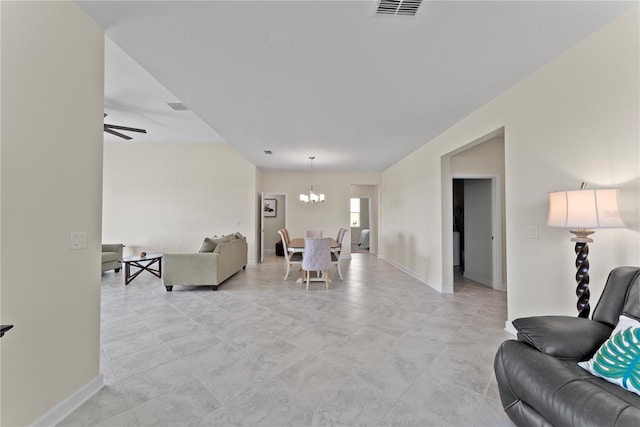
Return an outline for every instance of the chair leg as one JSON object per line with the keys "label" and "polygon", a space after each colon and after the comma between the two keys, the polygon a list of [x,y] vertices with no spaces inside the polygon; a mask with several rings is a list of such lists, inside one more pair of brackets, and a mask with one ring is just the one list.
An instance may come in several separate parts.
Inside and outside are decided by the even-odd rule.
{"label": "chair leg", "polygon": [[310,271],[306,271],[306,289],[308,292],[309,288],[310,276]]}
{"label": "chair leg", "polygon": [[324,275],[326,287],[327,291],[329,288],[329,272],[325,270]]}
{"label": "chair leg", "polygon": [[287,280],[288,276],[290,272],[290,268],[291,264],[287,261],[287,268],[286,273],[284,279],[285,280]]}
{"label": "chair leg", "polygon": [[340,261],[338,258],[337,264],[337,268],[340,279],[343,280],[343,277],[341,271]]}

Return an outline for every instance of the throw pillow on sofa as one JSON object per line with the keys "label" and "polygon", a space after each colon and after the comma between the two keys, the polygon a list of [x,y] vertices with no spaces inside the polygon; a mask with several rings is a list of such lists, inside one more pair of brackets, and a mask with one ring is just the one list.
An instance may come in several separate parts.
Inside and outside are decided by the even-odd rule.
{"label": "throw pillow on sofa", "polygon": [[223,243],[229,242],[233,240],[243,238],[242,234],[238,233],[231,233],[231,234],[220,236],[214,236],[211,238],[206,237],[200,247],[197,253],[209,253],[214,252],[218,244]]}
{"label": "throw pillow on sofa", "polygon": [[200,253],[209,253],[214,251],[217,245],[217,243],[213,240],[207,237],[208,238],[205,238],[199,250],[197,251]]}
{"label": "throw pillow on sofa", "polygon": [[640,395],[640,321],[621,315],[618,324],[607,341],[603,343],[594,356],[589,361],[577,363],[578,365],[592,374],[622,387],[627,390]]}
{"label": "throw pillow on sofa", "polygon": [[217,237],[212,240],[217,244],[229,242],[231,239],[227,236],[220,236],[222,237]]}

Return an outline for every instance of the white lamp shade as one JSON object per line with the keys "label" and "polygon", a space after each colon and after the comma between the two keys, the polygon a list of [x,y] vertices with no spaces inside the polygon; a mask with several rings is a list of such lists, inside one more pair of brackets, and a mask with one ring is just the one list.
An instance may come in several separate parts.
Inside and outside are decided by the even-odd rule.
{"label": "white lamp shade", "polygon": [[593,229],[594,228],[615,228],[626,227],[620,215],[618,202],[619,194],[619,189],[582,189],[584,190],[562,191],[549,193],[549,213],[547,225],[552,227]]}

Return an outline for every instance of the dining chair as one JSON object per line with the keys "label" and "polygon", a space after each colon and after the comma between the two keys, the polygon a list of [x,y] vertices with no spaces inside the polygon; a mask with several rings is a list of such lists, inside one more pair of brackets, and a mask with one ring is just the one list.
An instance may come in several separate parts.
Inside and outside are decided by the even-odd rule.
{"label": "dining chair", "polygon": [[340,245],[339,249],[334,249],[331,253],[332,264],[336,264],[338,274],[341,280],[343,280],[340,261],[346,259],[344,253],[347,244],[350,241],[346,238],[348,234],[348,230],[343,228],[339,232],[337,241]]}
{"label": "dining chair", "polygon": [[305,232],[305,237],[314,238],[321,238],[322,236],[322,230],[308,230],[306,231]]}
{"label": "dining chair", "polygon": [[285,228],[284,228],[279,231],[282,231],[282,235],[286,239],[287,247],[285,250],[287,252],[293,252],[302,253],[301,251],[291,247],[290,246],[291,239],[288,230]]}
{"label": "dining chair", "polygon": [[283,246],[287,268],[284,280],[287,280],[292,265],[299,265],[301,266],[303,258],[301,252],[293,252],[289,250],[289,241],[286,237],[288,233],[286,233],[286,229],[279,229],[278,232],[281,238]]}
{"label": "dining chair", "polygon": [[329,270],[332,266],[331,255],[331,247],[330,238],[305,238],[305,250],[302,262],[302,268],[305,275],[307,292],[309,288],[310,276],[311,271],[318,271],[322,273],[322,276],[325,280],[326,289],[329,289]]}
{"label": "dining chair", "polygon": [[289,234],[288,230],[285,228],[284,228],[279,231],[282,231],[283,235],[286,240],[287,244],[289,244],[291,240]]}
{"label": "dining chair", "polygon": [[[347,234],[349,230],[345,228],[340,228],[337,235],[336,240],[341,246],[343,241],[343,240],[346,234]],[[339,252],[343,249],[341,248],[336,251]]]}
{"label": "dining chair", "polygon": [[332,248],[332,258],[334,258],[334,254],[339,255],[342,250],[342,242],[344,235],[348,230],[344,228],[340,228],[338,232],[336,238],[336,242],[341,246],[338,248]]}

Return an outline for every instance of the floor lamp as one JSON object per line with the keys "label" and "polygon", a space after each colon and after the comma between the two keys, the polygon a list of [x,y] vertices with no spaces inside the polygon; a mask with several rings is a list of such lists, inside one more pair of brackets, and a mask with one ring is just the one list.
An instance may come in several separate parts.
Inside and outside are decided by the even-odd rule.
{"label": "floor lamp", "polygon": [[577,271],[575,276],[577,284],[576,290],[578,317],[588,318],[590,311],[589,299],[590,295],[589,288],[589,266],[588,255],[589,251],[588,243],[594,242],[589,236],[595,232],[587,229],[626,227],[619,213],[619,189],[585,189],[585,183],[581,183],[581,190],[550,192],[549,197],[549,213],[547,225],[551,227],[569,228],[575,236],[570,240],[575,243],[576,259],[575,263]]}

